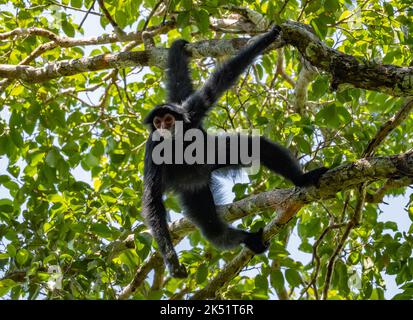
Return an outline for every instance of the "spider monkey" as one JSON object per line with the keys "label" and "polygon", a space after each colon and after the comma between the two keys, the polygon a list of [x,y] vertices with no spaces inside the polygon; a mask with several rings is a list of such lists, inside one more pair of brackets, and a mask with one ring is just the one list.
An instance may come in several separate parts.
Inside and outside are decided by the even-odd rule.
{"label": "spider monkey", "polygon": [[[169,233],[166,216],[166,212],[162,199],[163,193],[169,189],[179,194],[185,216],[193,222],[210,242],[221,248],[231,248],[243,244],[255,253],[260,254],[268,249],[269,244],[263,241],[262,236],[263,230],[252,232],[236,229],[227,224],[217,213],[210,186],[212,172],[220,168],[233,167],[234,163],[227,160],[216,165],[201,163],[190,164],[186,163],[157,164],[153,161],[152,152],[159,142],[153,139],[155,132],[172,132],[179,120],[183,123],[183,130],[198,129],[204,134],[205,140],[208,136],[202,126],[202,120],[222,94],[231,87],[242,73],[279,35],[279,30],[276,26],[260,38],[240,51],[237,55],[228,60],[212,74],[200,89],[194,91],[190,77],[188,63],[189,56],[184,47],[188,43],[184,40],[175,40],[169,50],[167,65],[167,84],[168,102],[157,106],[147,115],[144,121],[150,128],[150,135],[147,141],[144,168],[144,185],[142,214],[156,241],[171,276],[182,278],[188,276],[185,267],[180,264]],[[259,158],[262,164],[276,173],[291,181],[297,186],[315,185],[323,173],[328,169],[323,167],[304,174],[297,161],[286,148],[259,136],[260,148]],[[249,148],[253,140],[248,138]],[[205,149],[206,154],[211,150]]]}

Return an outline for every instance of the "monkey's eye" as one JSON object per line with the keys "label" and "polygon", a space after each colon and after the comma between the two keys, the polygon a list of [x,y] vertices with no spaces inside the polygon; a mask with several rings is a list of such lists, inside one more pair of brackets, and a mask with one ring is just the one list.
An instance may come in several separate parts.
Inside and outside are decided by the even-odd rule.
{"label": "monkey's eye", "polygon": [[174,117],[171,115],[166,115],[164,119],[165,123],[168,124],[172,124],[174,121]]}
{"label": "monkey's eye", "polygon": [[162,120],[160,118],[156,117],[155,117],[153,121],[154,126],[157,128],[159,128],[161,125]]}

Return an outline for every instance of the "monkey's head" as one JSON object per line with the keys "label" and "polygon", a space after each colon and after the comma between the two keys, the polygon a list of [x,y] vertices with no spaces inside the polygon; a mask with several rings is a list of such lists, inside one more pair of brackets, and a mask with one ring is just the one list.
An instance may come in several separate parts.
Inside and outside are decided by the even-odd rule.
{"label": "monkey's head", "polygon": [[158,105],[148,114],[144,120],[144,124],[150,125],[152,131],[158,130],[159,134],[162,136],[166,136],[168,130],[168,134],[173,138],[176,133],[176,125],[178,121],[182,121],[183,124],[189,122],[187,115],[181,107],[177,105],[168,103],[169,104]]}

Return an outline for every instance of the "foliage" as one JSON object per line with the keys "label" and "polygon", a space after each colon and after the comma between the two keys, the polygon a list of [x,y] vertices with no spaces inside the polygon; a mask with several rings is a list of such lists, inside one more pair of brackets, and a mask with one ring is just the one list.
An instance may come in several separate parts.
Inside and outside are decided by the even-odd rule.
{"label": "foliage", "polygon": [[[152,106],[163,101],[165,94],[163,83],[164,71],[155,67],[141,69],[109,70],[85,73],[38,84],[13,82],[0,97],[0,297],[16,299],[113,299],[129,284],[137,270],[155,249],[156,245],[147,232],[140,215],[144,146],[148,134],[141,121]],[[313,103],[301,114],[294,111],[294,89],[288,81],[276,74],[277,52],[271,51],[258,61],[239,82],[237,87],[226,94],[211,114],[207,124],[214,129],[258,128],[271,139],[283,142],[298,154],[306,156],[307,170],[323,164],[330,167],[358,159],[381,125],[401,108],[402,100],[372,91],[348,88],[335,92],[329,90],[330,76],[319,73],[308,87],[308,100]],[[156,26],[175,17],[178,25],[164,35],[154,37],[157,47],[168,47],[175,38],[183,37],[189,41],[236,37],[240,35],[211,29],[211,17],[218,18],[228,14],[227,5],[248,7],[274,21],[299,20],[313,27],[318,37],[333,48],[371,62],[408,66],[412,60],[413,28],[411,0],[361,1],[339,0],[305,1],[171,0],[166,13],[152,15],[147,26]],[[413,227],[406,233],[394,222],[381,220],[378,204],[369,203],[364,207],[362,224],[351,233],[335,265],[329,297],[335,299],[383,299],[386,288],[383,277],[391,274],[401,289],[394,299],[413,299]],[[218,293],[224,298],[267,299],[286,289],[292,298],[315,298],[313,287],[303,293],[315,270],[313,263],[304,264],[286,249],[290,231],[297,224],[300,251],[312,254],[314,243],[331,221],[342,222],[351,217],[357,198],[354,190],[337,194],[335,199],[306,207],[272,243],[268,254],[254,257],[247,268]],[[89,8],[93,0],[31,1],[0,1],[0,33],[20,28],[39,27],[63,36],[81,38],[99,21],[97,35],[113,31],[105,16],[89,15],[80,31],[77,26],[86,13],[75,10]],[[196,231],[189,235],[189,245],[180,250],[180,258],[190,271],[190,278],[182,280],[168,278],[160,288],[152,287],[153,275],[149,276],[133,295],[135,299],[171,298],[176,294],[192,293],[204,287],[240,250],[220,251],[208,244]],[[108,0],[104,3],[113,18],[124,31],[142,30],[151,11],[158,3],[154,0]],[[35,59],[30,65],[43,66],[49,62],[121,51],[122,42],[96,46],[56,47]],[[49,39],[32,35],[0,42],[0,64],[17,64]],[[376,154],[387,155],[405,152],[413,142],[413,117],[409,116],[382,144]],[[262,170],[248,184],[234,186],[238,198],[271,189],[291,186],[279,177]],[[317,248],[321,266],[316,283],[319,289],[324,286],[327,264],[343,231],[340,227],[328,233]],[[302,68],[298,52],[292,48],[284,48],[285,72],[295,79]],[[237,222],[242,228],[256,229],[268,222],[275,213],[269,210],[257,216],[252,215]],[[208,75],[215,64],[206,59],[194,61],[192,77],[198,86]],[[135,246],[113,254],[113,244],[133,233]],[[178,213],[181,209],[174,196],[168,195],[166,205]],[[404,211],[393,215],[408,215],[413,221],[413,203]],[[372,194],[384,183],[380,180],[367,188]],[[402,197],[406,189],[391,189],[391,195]],[[143,43],[133,50],[144,50]],[[96,3],[93,12],[100,12]]]}

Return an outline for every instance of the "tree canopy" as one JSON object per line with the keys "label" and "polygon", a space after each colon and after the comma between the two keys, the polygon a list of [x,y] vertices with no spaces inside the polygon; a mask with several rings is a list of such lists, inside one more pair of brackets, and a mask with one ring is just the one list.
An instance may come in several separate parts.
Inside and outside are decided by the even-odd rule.
{"label": "tree canopy", "polygon": [[[386,298],[413,299],[413,198],[408,191],[413,182],[413,11],[410,0],[373,1],[333,0],[308,1],[172,0],[32,0],[0,1],[0,297],[6,299],[385,299],[387,277],[393,277],[400,291]],[[307,171],[322,165],[330,168],[317,187],[297,188],[265,169],[250,177],[250,182],[234,184],[235,203],[218,207],[225,218],[241,228],[255,231],[264,226],[264,237],[272,243],[267,254],[255,256],[247,248],[225,251],[216,249],[184,218],[170,222],[175,244],[185,241],[178,249],[180,259],[190,272],[187,280],[170,277],[140,214],[142,189],[144,146],[148,133],[141,121],[152,107],[165,100],[164,71],[168,48],[174,39],[183,38],[188,41],[194,84],[198,87],[219,63],[245,46],[250,39],[267,31],[275,24],[281,28],[280,38],[248,70],[233,89],[227,92],[207,118],[206,126],[214,130],[260,129],[262,134],[285,145],[299,157]],[[383,220],[381,205],[388,195],[397,197],[407,206],[390,221]],[[183,210],[174,194],[167,194],[165,200],[168,211],[179,213]],[[293,231],[298,233],[299,243],[293,251],[287,247]],[[396,222],[399,216],[408,216],[411,224],[405,227]],[[310,260],[304,263],[295,255],[298,251],[309,254]]]}

